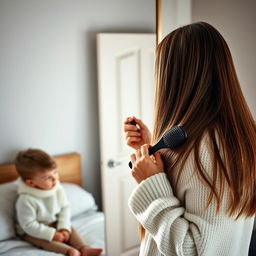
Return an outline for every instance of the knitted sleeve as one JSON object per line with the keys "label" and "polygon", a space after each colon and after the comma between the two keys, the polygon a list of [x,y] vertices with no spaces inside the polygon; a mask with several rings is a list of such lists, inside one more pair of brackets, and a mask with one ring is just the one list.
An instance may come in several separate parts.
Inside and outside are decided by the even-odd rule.
{"label": "knitted sleeve", "polygon": [[71,217],[70,206],[68,201],[64,190],[62,186],[60,184],[60,188],[58,192],[58,196],[60,205],[60,211],[58,215],[57,228],[57,230],[64,229],[69,231],[70,233],[71,231]]}
{"label": "knitted sleeve", "polygon": [[129,206],[133,214],[146,230],[154,239],[161,254],[166,255],[191,255],[189,256],[197,255],[197,251],[193,235],[200,236],[200,231],[196,225],[192,226],[190,222],[184,217],[185,211],[184,207],[181,206],[178,199],[173,194],[173,192],[165,173],[161,174],[157,174],[145,180],[138,186],[129,199]]}
{"label": "knitted sleeve", "polygon": [[[220,249],[230,246],[229,241],[232,236],[232,224],[234,220],[226,216],[225,210],[229,202],[228,194],[224,194],[224,197],[221,211],[217,215],[216,210],[216,206],[213,202],[206,210],[206,205],[209,194],[209,190],[207,186],[202,183],[194,172],[194,165],[189,163],[178,186],[177,193],[174,194],[173,189],[165,173],[156,174],[141,182],[135,189],[130,196],[128,204],[130,209],[139,222],[146,229],[146,238],[143,244],[144,255],[151,250],[157,250],[158,254],[153,255],[187,255],[191,256],[196,255],[214,255]],[[209,169],[211,164],[208,153],[202,155],[203,164]],[[155,244],[153,248],[152,243]]]}

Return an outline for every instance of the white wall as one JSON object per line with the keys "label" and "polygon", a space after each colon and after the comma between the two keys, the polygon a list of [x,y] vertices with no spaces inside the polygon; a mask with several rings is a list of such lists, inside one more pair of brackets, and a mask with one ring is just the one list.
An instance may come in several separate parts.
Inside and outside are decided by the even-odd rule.
{"label": "white wall", "polygon": [[122,0],[0,0],[0,164],[12,162],[18,150],[30,147],[40,148],[54,155],[77,151],[82,154],[82,159],[84,182],[86,189],[94,194],[98,203],[100,203],[100,169],[98,128],[98,109],[97,94],[96,51],[95,41],[97,32],[155,32],[155,0],[149,0],[131,1]]}
{"label": "white wall", "polygon": [[252,113],[256,120],[256,85],[255,81],[256,67],[256,32],[255,28],[256,22],[256,1],[254,0],[192,0],[192,21],[205,21],[217,28],[224,37],[228,44],[232,54],[238,76],[242,89]]}

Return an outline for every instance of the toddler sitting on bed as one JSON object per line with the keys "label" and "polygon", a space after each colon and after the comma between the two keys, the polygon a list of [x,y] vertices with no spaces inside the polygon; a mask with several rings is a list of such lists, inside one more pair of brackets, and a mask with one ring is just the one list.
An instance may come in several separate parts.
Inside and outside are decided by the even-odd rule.
{"label": "toddler sitting on bed", "polygon": [[37,149],[27,149],[29,150],[19,152],[15,160],[16,169],[20,176],[18,192],[18,199],[16,203],[17,223],[17,233],[26,241],[45,250],[72,256],[86,256],[101,255],[102,249],[91,248],[84,242],[76,231],[71,225],[69,204],[65,195],[64,190],[59,182],[59,177],[56,164],[53,158],[41,150]]}

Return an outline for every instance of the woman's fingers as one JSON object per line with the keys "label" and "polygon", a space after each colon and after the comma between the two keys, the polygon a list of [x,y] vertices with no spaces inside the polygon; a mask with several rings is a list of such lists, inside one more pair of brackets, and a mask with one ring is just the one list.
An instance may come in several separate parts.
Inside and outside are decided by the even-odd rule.
{"label": "woman's fingers", "polygon": [[141,148],[141,152],[142,156],[146,157],[149,156],[149,149],[150,145],[146,144],[144,144]]}
{"label": "woman's fingers", "polygon": [[139,148],[137,151],[136,149],[135,156],[136,154],[136,159],[140,159],[142,155],[141,152],[141,150]]}
{"label": "woman's fingers", "polygon": [[133,165],[133,167],[136,161],[136,155],[134,153],[130,155],[130,158]]}
{"label": "woman's fingers", "polygon": [[[139,119],[133,116],[134,117],[128,117],[124,120],[123,127],[125,134],[125,136],[126,144],[131,147],[135,149],[139,149],[141,146],[142,145],[146,143],[150,143],[151,139],[151,134],[146,125]],[[133,120],[136,125],[130,123],[132,122]]]}
{"label": "woman's fingers", "polygon": [[[131,124],[132,121],[135,121],[136,123],[139,127],[139,128],[143,129],[147,128],[145,124],[139,119],[134,116],[132,117],[127,117],[124,122],[124,126],[128,128],[131,128],[133,130],[135,128],[137,128],[134,130],[138,130],[138,127],[135,125]],[[133,126],[133,129],[131,127],[129,126]]]}
{"label": "woman's fingers", "polygon": [[126,132],[126,138],[125,136],[126,140],[128,137],[140,137],[141,135],[141,133],[140,132],[132,131],[128,131],[130,132]]}
{"label": "woman's fingers", "polygon": [[136,153],[133,153],[130,157],[132,164],[134,165],[136,161],[140,159],[142,156],[141,150],[139,149],[134,152]]}
{"label": "woman's fingers", "polygon": [[130,122],[132,118],[131,117],[127,117],[124,121],[124,125],[125,124],[131,123]]}
{"label": "woman's fingers", "polygon": [[126,139],[126,143],[129,145],[133,144],[134,143],[140,142],[141,140],[141,138],[139,137],[129,137]]}
{"label": "woman's fingers", "polygon": [[[133,122],[134,118],[132,117],[128,117],[124,120],[124,124],[130,124],[132,120]],[[134,125],[133,124],[133,126],[134,126]]]}
{"label": "woman's fingers", "polygon": [[133,120],[135,120],[135,121],[139,126],[141,129],[147,128],[145,124],[139,119],[134,116],[133,115]]}
{"label": "woman's fingers", "polygon": [[125,124],[124,127],[124,132],[133,131],[139,131],[138,127],[134,125],[129,124]]}
{"label": "woman's fingers", "polygon": [[154,155],[155,161],[158,162],[162,160],[161,156],[159,152],[155,152]]}

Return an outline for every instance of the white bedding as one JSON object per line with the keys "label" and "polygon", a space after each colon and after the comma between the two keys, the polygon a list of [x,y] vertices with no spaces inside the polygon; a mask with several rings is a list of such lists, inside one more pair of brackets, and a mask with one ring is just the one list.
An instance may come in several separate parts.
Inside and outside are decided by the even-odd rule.
{"label": "white bedding", "polygon": [[[103,248],[104,250],[101,256],[105,255],[104,242],[104,216],[102,212],[96,211],[88,211],[85,213],[83,213],[77,216],[72,219],[72,224],[77,230],[84,239],[91,247],[98,248]],[[0,244],[0,255],[5,256],[50,256],[63,255],[55,253],[49,252],[39,249],[17,238],[16,239],[1,241]]]}

